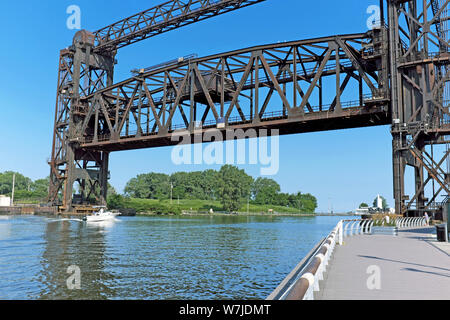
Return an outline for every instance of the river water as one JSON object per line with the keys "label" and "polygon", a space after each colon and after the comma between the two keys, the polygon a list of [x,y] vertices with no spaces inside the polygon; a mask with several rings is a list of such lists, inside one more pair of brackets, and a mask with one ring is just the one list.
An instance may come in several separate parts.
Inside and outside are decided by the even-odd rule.
{"label": "river water", "polygon": [[[120,217],[115,222],[99,224],[31,216],[0,216],[0,299],[188,299],[265,299],[318,241],[327,235],[342,217],[271,217],[257,216],[253,217],[231,216],[194,217]],[[70,284],[80,284],[81,289],[70,290],[67,285],[68,279]],[[77,275],[69,266],[75,266],[80,272],[80,278],[72,278]]]}

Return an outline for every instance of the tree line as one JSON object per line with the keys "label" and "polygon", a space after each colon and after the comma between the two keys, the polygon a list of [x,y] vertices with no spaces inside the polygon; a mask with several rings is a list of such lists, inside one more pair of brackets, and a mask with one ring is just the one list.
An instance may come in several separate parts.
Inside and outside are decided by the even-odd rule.
{"label": "tree line", "polygon": [[129,181],[124,189],[125,195],[132,198],[165,200],[170,199],[188,199],[220,201],[225,211],[235,212],[246,202],[261,205],[270,205],[296,208],[301,213],[314,213],[317,207],[317,199],[312,195],[299,192],[292,194],[282,193],[280,185],[273,179],[259,177],[255,179],[242,170],[232,165],[224,165],[219,171],[209,170],[194,172],[178,172],[171,175],[156,173],[141,174]]}
{"label": "tree line", "polygon": [[[120,207],[123,203],[123,198],[146,199],[161,200],[174,199],[215,201],[221,203],[224,211],[231,212],[236,212],[246,203],[258,205],[277,206],[295,209],[300,213],[314,213],[317,207],[317,200],[313,195],[299,192],[291,194],[287,193],[282,193],[280,185],[273,179],[259,177],[255,179],[243,170],[231,165],[224,165],[219,171],[211,170],[192,172],[177,172],[171,175],[159,173],[153,173],[142,174],[128,181],[124,190],[124,195],[119,195],[111,185],[109,185],[108,196],[108,203],[115,207]],[[7,171],[0,174],[0,195],[12,196],[13,175],[15,174],[15,201],[34,202],[45,202],[48,193],[49,177],[43,179],[33,180],[17,172]]]}
{"label": "tree line", "polygon": [[46,199],[48,193],[49,179],[48,177],[44,179],[33,180],[19,173],[10,171],[5,171],[7,172],[0,173],[0,195],[12,196],[13,182],[13,177],[15,173],[14,193],[14,197],[15,201],[42,201]]}

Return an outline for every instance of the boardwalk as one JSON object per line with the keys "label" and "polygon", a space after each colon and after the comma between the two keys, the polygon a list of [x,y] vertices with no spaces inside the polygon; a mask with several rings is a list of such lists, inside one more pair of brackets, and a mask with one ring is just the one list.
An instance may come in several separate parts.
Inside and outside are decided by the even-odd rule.
{"label": "boardwalk", "polygon": [[[425,299],[450,299],[450,243],[436,243],[434,234],[433,238],[434,228],[401,230],[398,237],[375,235],[358,236],[346,238],[343,246],[337,246],[335,253],[323,281],[320,282],[321,287],[315,298],[325,300],[353,300],[368,299],[372,300],[383,299],[404,299],[408,300]],[[368,289],[367,281],[371,275],[367,273],[369,267],[374,266],[380,270],[381,290],[372,290]]]}

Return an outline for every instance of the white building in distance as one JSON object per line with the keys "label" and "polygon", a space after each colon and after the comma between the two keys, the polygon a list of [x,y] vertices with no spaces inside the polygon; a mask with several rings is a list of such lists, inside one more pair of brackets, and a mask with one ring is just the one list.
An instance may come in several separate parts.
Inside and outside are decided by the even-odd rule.
{"label": "white building in distance", "polygon": [[380,195],[377,195],[377,204],[376,208],[381,209],[383,209],[383,201]]}
{"label": "white building in distance", "polygon": [[11,205],[11,198],[3,195],[0,195],[0,207],[10,207]]}

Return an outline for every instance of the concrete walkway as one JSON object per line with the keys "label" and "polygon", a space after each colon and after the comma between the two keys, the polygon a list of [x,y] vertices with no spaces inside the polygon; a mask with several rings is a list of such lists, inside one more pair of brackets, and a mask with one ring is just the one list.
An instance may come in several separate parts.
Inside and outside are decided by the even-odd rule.
{"label": "concrete walkway", "polygon": [[[346,238],[343,246],[337,246],[324,279],[320,284],[320,291],[316,295],[316,299],[323,300],[408,300],[431,299],[450,299],[450,244],[436,243],[435,228],[416,228],[416,229],[401,230],[398,237],[379,235],[369,235]],[[380,289],[368,289],[377,285],[377,270],[379,270]]]}

